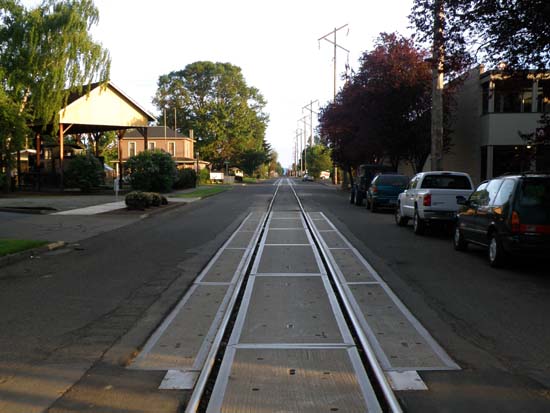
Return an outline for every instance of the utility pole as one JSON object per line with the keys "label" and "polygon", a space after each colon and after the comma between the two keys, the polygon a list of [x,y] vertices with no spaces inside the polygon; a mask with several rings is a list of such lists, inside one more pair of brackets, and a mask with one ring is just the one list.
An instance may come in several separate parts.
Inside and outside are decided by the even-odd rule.
{"label": "utility pole", "polygon": [[300,176],[303,176],[303,164],[302,147],[302,143],[301,136],[302,132],[301,129],[297,128],[296,131],[296,144],[297,150],[296,165],[298,162],[298,152],[300,155]]}
{"label": "utility pole", "polygon": [[[333,100],[334,102],[337,92],[337,85],[336,87],[337,79],[337,47],[349,53],[350,51],[341,46],[337,42],[337,32],[342,29],[343,29],[349,25],[347,24],[344,25],[335,29],[324,36],[318,39],[318,41],[324,40],[332,44],[334,48],[334,54],[333,59],[334,65],[333,76]],[[335,162],[334,165],[334,172],[333,183],[336,184],[338,183],[338,168]],[[327,37],[333,35],[333,40],[331,40]]]}
{"label": "utility pole", "polygon": [[435,0],[434,7],[434,33],[433,44],[432,67],[432,100],[431,123],[431,170],[442,170],[443,134],[443,99],[444,77],[444,40],[443,36],[444,8],[443,0]]}
{"label": "utility pole", "polygon": [[317,112],[313,111],[312,107],[313,105],[313,103],[318,103],[318,100],[314,100],[316,101],[312,101],[308,104],[302,108],[302,112],[305,109],[309,110],[310,114],[310,130],[309,145],[312,146],[313,146],[313,121],[312,117],[313,113],[317,114]]}
{"label": "utility pole", "polygon": [[308,118],[305,116],[298,120],[303,122],[303,130],[302,128],[303,134],[303,160],[304,172],[307,172],[307,128],[306,119]]}

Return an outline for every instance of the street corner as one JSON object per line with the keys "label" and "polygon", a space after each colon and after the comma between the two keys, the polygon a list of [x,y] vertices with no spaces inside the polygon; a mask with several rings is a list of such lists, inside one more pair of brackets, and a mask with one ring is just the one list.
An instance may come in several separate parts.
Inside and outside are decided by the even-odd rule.
{"label": "street corner", "polygon": [[[26,259],[31,258],[37,257],[44,253],[54,251],[62,248],[66,246],[68,242],[62,241],[57,241],[55,242],[51,242],[41,247],[33,248],[17,252],[0,257],[0,268],[17,263]],[[0,278],[2,278],[1,274]]]}

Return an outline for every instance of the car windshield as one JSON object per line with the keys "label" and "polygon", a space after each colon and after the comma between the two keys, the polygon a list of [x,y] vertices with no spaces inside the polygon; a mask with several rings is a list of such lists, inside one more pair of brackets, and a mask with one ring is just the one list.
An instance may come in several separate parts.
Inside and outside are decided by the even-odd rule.
{"label": "car windshield", "polygon": [[530,178],[525,180],[524,179],[520,188],[518,206],[521,222],[527,224],[550,225],[550,178]]}
{"label": "car windshield", "polygon": [[386,185],[390,186],[403,187],[407,186],[409,179],[408,177],[400,175],[380,175],[376,181],[377,186],[378,185]]}
{"label": "car windshield", "polygon": [[468,190],[472,189],[470,181],[466,176],[460,175],[426,175],[422,183],[421,188],[428,189],[453,189]]}

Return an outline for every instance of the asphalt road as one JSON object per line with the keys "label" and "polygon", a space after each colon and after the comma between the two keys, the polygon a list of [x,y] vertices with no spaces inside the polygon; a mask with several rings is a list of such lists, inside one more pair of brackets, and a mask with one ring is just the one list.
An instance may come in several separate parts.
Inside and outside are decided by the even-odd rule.
{"label": "asphalt road", "polygon": [[[82,241],[77,245],[0,269],[0,411],[32,413],[50,405],[49,413],[88,412],[127,413],[150,412],[176,412],[189,396],[187,391],[162,391],[156,390],[165,373],[125,369],[125,365],[184,292],[189,284],[244,217],[250,208],[265,208],[275,187],[269,184],[243,187],[182,207]],[[299,181],[296,188],[307,210],[323,212],[369,261],[423,325],[461,367],[461,371],[419,372],[430,389],[426,392],[400,392],[398,396],[406,411],[473,412],[550,412],[550,326],[546,319],[550,309],[550,272],[546,265],[519,260],[509,269],[498,270],[488,267],[483,250],[474,248],[466,253],[454,252],[449,234],[439,231],[421,237],[414,235],[411,228],[397,228],[390,213],[374,213],[349,204],[346,193],[320,184]]]}
{"label": "asphalt road", "polygon": [[400,392],[399,397],[408,411],[481,412],[550,412],[550,324],[547,319],[550,312],[550,272],[547,262],[530,262],[526,259],[518,259],[507,269],[494,269],[488,266],[484,249],[472,247],[465,253],[454,251],[450,234],[443,230],[432,230],[425,236],[414,235],[411,225],[403,229],[395,224],[391,212],[374,213],[350,204],[346,193],[325,188],[315,183],[302,183],[296,188],[308,210],[324,212],[364,255],[419,320],[462,368],[461,372],[419,372],[430,389],[428,392]]}
{"label": "asphalt road", "polygon": [[2,268],[0,279],[0,408],[2,413],[21,412],[26,413],[39,412],[51,405],[50,412],[175,412],[188,395],[184,392],[158,392],[157,388],[165,372],[145,372],[126,370],[124,366],[170,309],[185,292],[189,284],[252,208],[265,209],[275,188],[270,184],[235,188],[228,192],[158,214],[124,227],[83,240],[66,248]]}

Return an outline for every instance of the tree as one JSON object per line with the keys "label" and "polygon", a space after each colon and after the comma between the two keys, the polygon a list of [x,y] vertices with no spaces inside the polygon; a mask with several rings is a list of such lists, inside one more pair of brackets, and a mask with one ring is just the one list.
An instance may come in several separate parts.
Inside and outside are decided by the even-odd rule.
{"label": "tree", "polygon": [[66,177],[67,186],[79,188],[82,192],[90,192],[94,187],[98,187],[102,182],[104,176],[103,167],[100,161],[95,156],[90,153],[86,153],[84,154],[78,155],[72,159],[67,168]]}
{"label": "tree", "polygon": [[[26,118],[20,114],[18,104],[12,100],[10,96],[0,87],[0,189],[4,186],[5,191],[9,189],[7,184],[11,170],[14,166],[11,154],[22,147],[27,129],[26,124]],[[2,169],[6,169],[6,175],[2,174]]]}
{"label": "tree", "polygon": [[306,151],[306,162],[308,170],[308,174],[316,178],[319,178],[322,171],[328,170],[332,167],[332,163],[330,153],[330,149],[323,145],[313,145],[315,146],[308,147]]}
{"label": "tree", "polygon": [[170,154],[160,150],[153,151],[147,150],[129,158],[126,164],[126,168],[130,173],[130,179],[131,187],[136,190],[162,192],[169,192],[172,188],[177,175],[176,165]]}
{"label": "tree", "polygon": [[320,115],[320,130],[323,140],[329,143],[333,150],[333,159],[348,170],[363,163],[376,163],[389,162],[396,168],[400,161],[409,161],[416,170],[421,168],[430,151],[431,75],[429,65],[425,60],[427,52],[416,47],[412,40],[395,34],[382,33],[378,39],[374,50],[365,52],[361,58],[359,71],[353,74],[346,85],[337,96],[335,102],[322,109]]}
{"label": "tree", "polygon": [[10,168],[10,152],[21,149],[23,140],[20,138],[28,133],[25,124],[30,123],[35,127],[44,129],[52,123],[54,127],[51,133],[55,133],[57,124],[54,120],[72,92],[79,90],[97,80],[103,81],[108,78],[110,63],[109,53],[92,40],[88,30],[98,21],[98,12],[92,0],[43,0],[41,5],[27,11],[17,0],[0,0],[0,96],[0,110],[3,124],[0,133],[0,156]]}
{"label": "tree", "polygon": [[[490,0],[445,0],[445,21],[443,33],[448,65],[445,72],[449,73],[451,68],[459,69],[461,65],[471,63],[479,57],[482,61],[496,66],[504,61],[508,68],[514,70],[531,68],[545,71],[550,67],[550,3],[546,0],[504,0],[500,1]],[[434,0],[414,0],[410,20],[417,28],[420,41],[430,42],[433,35],[433,14]]]}
{"label": "tree", "polygon": [[229,63],[197,62],[188,65],[182,70],[160,76],[157,91],[153,102],[162,114],[161,121],[175,126],[182,131],[193,129],[197,140],[197,146],[203,158],[209,160],[217,168],[223,168],[224,163],[236,164],[245,152],[261,151],[267,125],[268,117],[263,111],[266,103],[263,97],[257,89],[246,84],[240,68]]}
{"label": "tree", "polygon": [[110,64],[109,54],[101,45],[94,42],[88,30],[99,21],[98,11],[92,0],[44,0],[38,7],[28,10],[21,6],[17,0],[2,0],[3,6],[0,15],[0,65],[4,70],[5,77],[2,86],[20,105],[20,110],[28,112],[33,124],[46,126],[52,123],[72,92],[79,90],[97,80],[104,81],[108,79]]}

